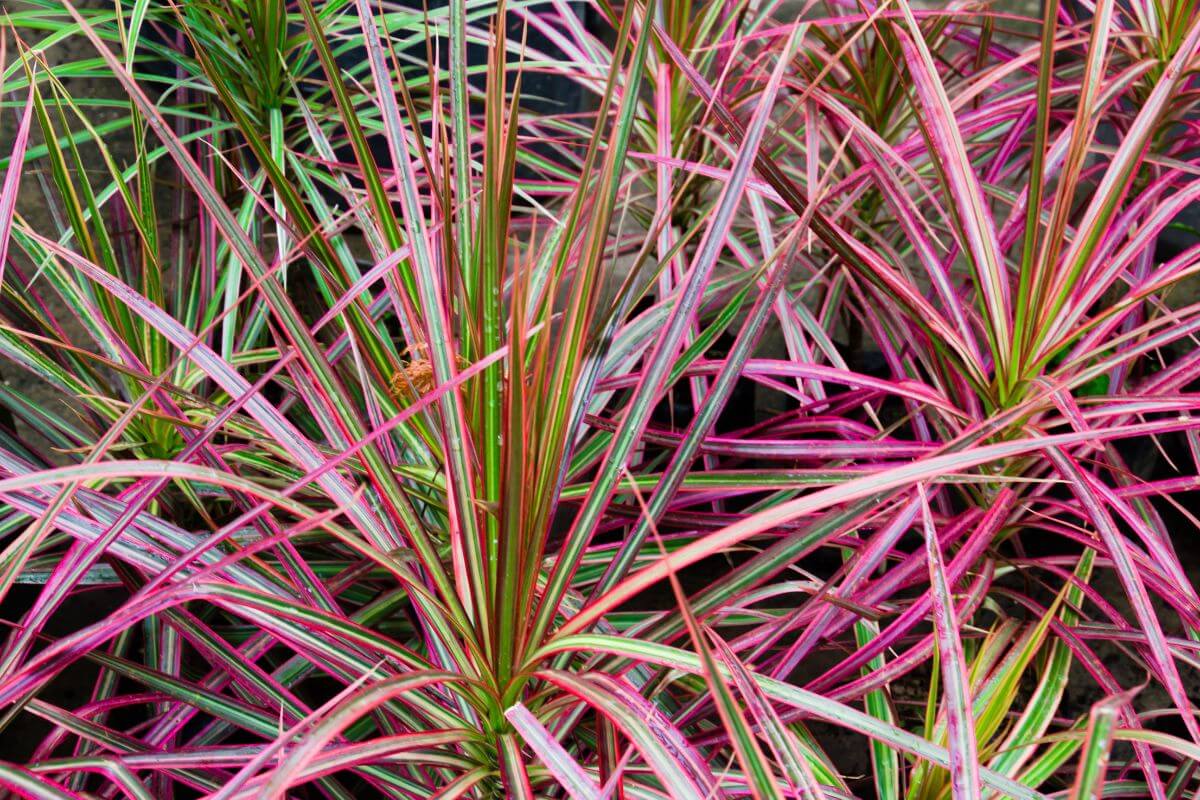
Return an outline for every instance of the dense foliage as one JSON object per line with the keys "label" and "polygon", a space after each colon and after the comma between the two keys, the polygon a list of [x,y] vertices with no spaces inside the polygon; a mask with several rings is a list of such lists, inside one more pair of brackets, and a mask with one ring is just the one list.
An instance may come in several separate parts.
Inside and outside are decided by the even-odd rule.
{"label": "dense foliage", "polygon": [[985,2],[660,0],[656,3],[463,0],[424,10],[388,0],[18,1],[3,20],[0,170],[0,593],[5,631],[0,632],[0,788],[26,798],[883,798],[1195,797],[1200,787],[1200,603],[1194,491],[1200,490],[1200,242],[1191,226],[1200,194],[1200,7],[1186,0],[1046,1],[1040,20]]}

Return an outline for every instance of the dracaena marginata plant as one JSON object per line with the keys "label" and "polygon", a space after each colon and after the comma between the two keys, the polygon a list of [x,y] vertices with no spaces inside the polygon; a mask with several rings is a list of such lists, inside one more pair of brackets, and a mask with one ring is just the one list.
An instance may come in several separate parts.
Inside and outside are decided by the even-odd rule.
{"label": "dracaena marginata plant", "polygon": [[[9,11],[2,33],[3,181],[0,185],[0,370],[0,585],[5,625],[0,653],[0,787],[16,797],[761,798],[1192,797],[1197,790],[1200,600],[1194,587],[1195,522],[1200,309],[1189,288],[1200,259],[1190,211],[1200,193],[1195,82],[1200,13],[1190,2],[1045,2],[1039,18],[992,3],[678,1],[628,4],[459,0],[423,11],[385,0],[27,2]],[[582,108],[535,96],[534,86],[585,96]]]}

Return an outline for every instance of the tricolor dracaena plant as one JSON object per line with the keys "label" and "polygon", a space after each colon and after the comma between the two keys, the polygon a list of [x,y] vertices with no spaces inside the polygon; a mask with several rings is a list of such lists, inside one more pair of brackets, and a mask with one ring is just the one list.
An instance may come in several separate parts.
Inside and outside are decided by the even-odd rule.
{"label": "tricolor dracaena plant", "polygon": [[662,0],[656,3],[458,0],[423,10],[386,0],[70,4],[68,0],[21,0],[2,27],[0,222],[0,570],[0,788],[30,798],[883,798],[1193,797],[1199,785],[1200,596],[1195,588],[1200,303],[1193,297],[1200,245],[1191,226],[1200,185],[1196,114],[1200,11],[1189,2],[1045,2],[1039,18],[996,2]]}

